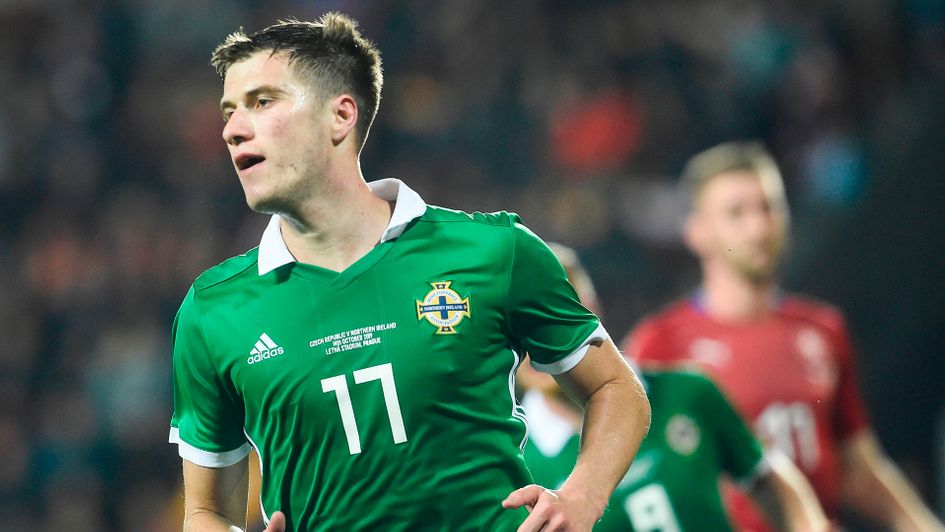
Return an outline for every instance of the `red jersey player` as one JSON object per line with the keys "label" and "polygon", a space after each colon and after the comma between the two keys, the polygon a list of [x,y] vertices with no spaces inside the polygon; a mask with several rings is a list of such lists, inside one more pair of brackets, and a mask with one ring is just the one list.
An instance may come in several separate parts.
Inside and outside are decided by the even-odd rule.
{"label": "red jersey player", "polygon": [[[645,366],[683,362],[694,363],[713,377],[766,443],[777,447],[790,456],[809,479],[829,516],[835,518],[844,502],[864,516],[897,530],[944,530],[879,447],[869,426],[855,381],[853,351],[841,314],[829,305],[779,292],[774,278],[785,240],[789,215],[778,167],[759,143],[727,143],[695,156],[684,170],[683,182],[691,195],[691,212],[683,230],[686,244],[701,261],[702,287],[694,296],[645,321],[632,332],[625,346],[626,353]],[[764,529],[761,519],[746,497],[733,501],[734,520],[745,530]]]}

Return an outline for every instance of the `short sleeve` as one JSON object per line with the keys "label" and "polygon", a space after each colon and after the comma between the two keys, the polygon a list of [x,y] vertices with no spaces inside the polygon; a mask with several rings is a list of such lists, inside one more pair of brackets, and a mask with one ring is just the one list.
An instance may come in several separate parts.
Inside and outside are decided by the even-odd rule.
{"label": "short sleeve", "polygon": [[200,318],[195,299],[195,290],[191,288],[177,314],[172,330],[174,410],[171,421],[169,441],[177,444],[180,456],[196,464],[208,467],[225,467],[241,460],[249,453],[250,447],[243,432],[244,411],[233,390],[226,386],[218,368],[214,364],[208,345],[201,331]]}
{"label": "short sleeve", "polygon": [[579,363],[591,343],[609,338],[596,315],[581,305],[563,267],[550,249],[541,239],[519,222],[517,216],[512,215],[512,244],[507,306],[508,329],[513,344],[527,352],[535,369],[552,374],[558,374],[569,370]]}
{"label": "short sleeve", "polygon": [[699,376],[701,383],[703,400],[699,402],[703,413],[708,419],[720,451],[722,469],[738,482],[742,484],[750,483],[759,476],[767,472],[767,463],[764,459],[763,447],[725,396],[712,381],[705,377]]}

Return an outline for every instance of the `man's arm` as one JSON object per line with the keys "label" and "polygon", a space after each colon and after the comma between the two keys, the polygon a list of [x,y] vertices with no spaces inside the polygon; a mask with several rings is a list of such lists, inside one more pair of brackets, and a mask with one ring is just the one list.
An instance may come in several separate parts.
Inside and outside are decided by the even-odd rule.
{"label": "man's arm", "polygon": [[184,532],[241,532],[245,526],[247,503],[248,477],[248,457],[235,464],[220,468],[211,468],[198,465],[184,459],[183,466],[185,506]]}
{"label": "man's arm", "polygon": [[872,431],[862,430],[849,438],[844,444],[842,450],[842,480],[845,501],[857,511],[897,531],[945,531],[945,526],[932,514],[906,480],[896,466],[882,451]]}
{"label": "man's arm", "polygon": [[579,455],[574,470],[559,490],[554,491],[533,485],[516,490],[502,503],[506,508],[526,506],[532,513],[519,529],[520,532],[539,530],[590,530],[602,514],[614,489],[627,470],[648,430],[650,419],[650,408],[642,384],[621,356],[611,340],[607,339],[599,345],[591,345],[582,361],[569,371],[556,376],[556,380],[575,402],[585,408],[585,415]]}
{"label": "man's arm", "polygon": [[784,454],[776,450],[770,450],[766,452],[765,458],[770,468],[766,474],[758,478],[748,489],[748,493],[756,504],[761,508],[770,523],[780,530],[803,531],[829,531],[830,525],[810,485],[804,476]]}

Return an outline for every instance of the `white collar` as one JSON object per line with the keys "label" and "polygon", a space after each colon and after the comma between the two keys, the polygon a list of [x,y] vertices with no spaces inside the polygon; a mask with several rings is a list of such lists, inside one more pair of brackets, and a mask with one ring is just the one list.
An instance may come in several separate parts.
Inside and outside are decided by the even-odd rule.
{"label": "white collar", "polygon": [[[396,202],[389,224],[380,239],[380,244],[394,239],[400,236],[410,222],[422,216],[426,209],[426,204],[418,194],[401,181],[397,179],[382,179],[367,184],[373,193],[382,199]],[[281,216],[273,215],[262,236],[258,249],[258,271],[260,276],[286,264],[297,262],[287,247],[282,236],[280,224]]]}

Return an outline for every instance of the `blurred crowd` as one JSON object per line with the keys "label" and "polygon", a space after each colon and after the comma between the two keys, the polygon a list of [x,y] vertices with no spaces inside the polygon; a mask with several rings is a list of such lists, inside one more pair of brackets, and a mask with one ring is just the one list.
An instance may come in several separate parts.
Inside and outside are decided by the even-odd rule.
{"label": "blurred crowd", "polygon": [[717,142],[738,138],[762,138],[781,161],[794,213],[792,257],[784,274],[787,285],[833,301],[847,311],[860,343],[860,377],[881,440],[930,501],[944,489],[945,259],[938,236],[945,230],[945,0],[762,0],[424,1],[3,0],[0,9],[0,142],[0,530],[178,530],[180,466],[175,447],[166,443],[171,404],[169,331],[174,314],[193,277],[219,261],[256,245],[267,218],[249,213],[220,135],[220,80],[207,64],[212,47],[241,25],[251,32],[288,15],[310,19],[335,8],[351,14],[382,50],[386,80],[380,112],[361,159],[366,178],[403,178],[429,202],[469,210],[513,210],[541,236],[576,247],[596,281],[612,336],[621,337],[641,316],[691,289],[697,269],[677,238],[681,207],[675,177],[688,155]]}

